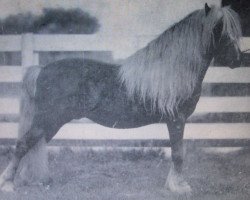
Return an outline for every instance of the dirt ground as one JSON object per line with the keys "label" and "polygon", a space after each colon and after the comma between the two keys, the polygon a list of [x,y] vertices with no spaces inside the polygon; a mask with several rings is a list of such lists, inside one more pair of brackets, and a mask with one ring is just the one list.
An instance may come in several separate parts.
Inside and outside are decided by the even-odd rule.
{"label": "dirt ground", "polygon": [[[243,200],[250,200],[250,149],[243,149],[239,151],[225,154],[215,154],[207,153],[198,149],[189,149],[185,159],[185,166],[184,173],[187,180],[192,187],[193,191],[190,196],[180,196],[172,193],[164,188],[164,185],[170,165],[170,160],[159,150],[149,150],[145,151],[139,150],[133,150],[126,152],[117,150],[96,152],[91,150],[76,153],[66,148],[59,153],[51,152],[49,158],[51,177],[53,180],[52,186],[46,188],[42,186],[26,186],[18,187],[14,193],[6,193],[0,192],[0,200],[7,200],[79,200],[167,200],[183,199],[202,200],[234,200],[238,199]],[[6,166],[10,157],[9,151],[2,151],[0,154],[0,172]]]}

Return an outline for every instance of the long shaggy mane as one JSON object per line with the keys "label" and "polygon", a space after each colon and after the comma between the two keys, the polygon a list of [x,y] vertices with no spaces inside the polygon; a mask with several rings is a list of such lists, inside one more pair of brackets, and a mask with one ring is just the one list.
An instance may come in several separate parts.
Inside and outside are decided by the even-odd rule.
{"label": "long shaggy mane", "polygon": [[204,64],[204,56],[209,50],[214,41],[213,30],[221,19],[223,23],[222,35],[228,35],[232,41],[238,42],[241,32],[240,23],[237,14],[228,7],[219,8],[214,6],[206,17],[204,9],[195,11],[179,22],[174,25],[148,44],[147,46],[139,50],[134,54],[126,59],[124,63],[121,67],[119,73],[121,81],[126,87],[129,97],[133,98],[137,96],[145,102],[150,99],[153,111],[157,109],[163,114],[167,114],[174,115],[178,110],[178,106],[183,102],[192,96],[201,75]]}

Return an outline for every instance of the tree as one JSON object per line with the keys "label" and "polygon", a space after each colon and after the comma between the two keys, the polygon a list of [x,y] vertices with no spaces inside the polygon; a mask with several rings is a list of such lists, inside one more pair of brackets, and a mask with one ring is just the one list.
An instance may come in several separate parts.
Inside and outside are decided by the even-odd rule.
{"label": "tree", "polygon": [[74,9],[68,9],[68,10],[61,8],[54,9],[50,8],[44,8],[42,15],[38,16],[30,13],[23,13],[15,15],[11,15],[8,17],[0,21],[0,34],[18,34],[30,32],[37,33],[50,33],[81,34],[92,34],[99,30],[100,26],[97,19],[86,12],[78,8]]}

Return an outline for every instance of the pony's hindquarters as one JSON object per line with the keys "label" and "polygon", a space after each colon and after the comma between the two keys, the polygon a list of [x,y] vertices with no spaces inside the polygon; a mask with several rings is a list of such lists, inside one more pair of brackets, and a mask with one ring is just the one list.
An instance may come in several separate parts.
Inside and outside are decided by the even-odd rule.
{"label": "pony's hindquarters", "polygon": [[[38,183],[43,182],[48,178],[48,161],[46,147],[46,142],[43,137],[22,159],[18,168],[17,178],[16,180],[18,184],[23,183],[34,184]],[[35,103],[34,99],[36,91],[36,81],[41,70],[41,66],[33,66],[28,68],[23,79],[22,89],[21,96],[20,117],[18,135],[18,139],[24,136],[30,129],[32,125],[35,112]]]}

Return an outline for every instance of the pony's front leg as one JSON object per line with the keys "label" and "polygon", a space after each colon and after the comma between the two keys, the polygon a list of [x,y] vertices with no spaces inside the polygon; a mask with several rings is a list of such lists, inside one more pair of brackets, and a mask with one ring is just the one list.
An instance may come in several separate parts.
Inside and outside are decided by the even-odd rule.
{"label": "pony's front leg", "polygon": [[170,121],[167,123],[168,127],[170,140],[171,148],[171,155],[172,161],[170,170],[167,179],[166,186],[173,192],[175,192],[181,194],[185,193],[189,193],[191,192],[191,188],[188,183],[184,180],[182,173],[183,163],[183,156],[184,152],[183,147],[183,135],[184,131],[185,121],[180,119]]}

